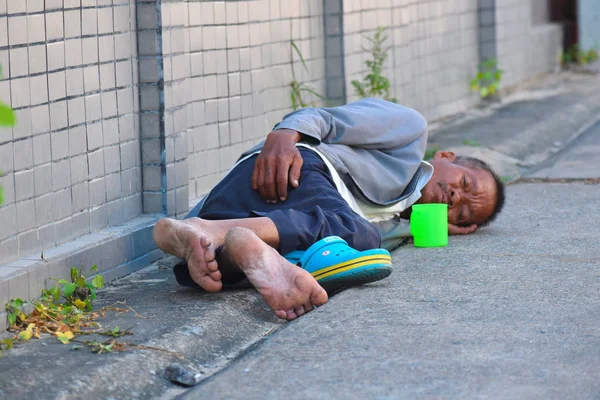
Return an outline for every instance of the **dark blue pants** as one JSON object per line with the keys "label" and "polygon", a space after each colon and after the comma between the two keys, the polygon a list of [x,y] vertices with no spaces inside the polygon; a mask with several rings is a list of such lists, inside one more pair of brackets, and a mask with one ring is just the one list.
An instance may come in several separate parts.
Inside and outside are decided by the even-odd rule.
{"label": "dark blue pants", "polygon": [[[347,241],[350,246],[360,251],[380,247],[381,241],[380,234],[374,226],[354,212],[338,192],[326,165],[318,155],[309,149],[299,148],[304,161],[302,168],[299,188],[288,190],[288,200],[271,205],[261,198],[259,193],[251,189],[251,177],[254,167],[256,155],[241,163],[222,180],[210,193],[201,208],[197,207],[191,211],[188,217],[196,216],[210,220],[237,219],[255,217],[267,217],[273,221],[278,231],[280,239],[279,253],[283,255],[295,250],[305,250],[318,240],[328,236],[338,236]],[[179,282],[185,284],[179,278],[179,274],[175,270]]]}

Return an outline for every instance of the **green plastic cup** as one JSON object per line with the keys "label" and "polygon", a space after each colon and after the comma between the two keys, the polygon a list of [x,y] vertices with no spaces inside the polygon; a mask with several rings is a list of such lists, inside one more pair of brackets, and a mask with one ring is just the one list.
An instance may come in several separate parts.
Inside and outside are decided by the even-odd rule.
{"label": "green plastic cup", "polygon": [[410,231],[413,236],[415,247],[421,247],[425,248],[434,247],[443,247],[448,245],[448,208],[447,204],[421,204],[412,206],[412,212],[410,218]]}

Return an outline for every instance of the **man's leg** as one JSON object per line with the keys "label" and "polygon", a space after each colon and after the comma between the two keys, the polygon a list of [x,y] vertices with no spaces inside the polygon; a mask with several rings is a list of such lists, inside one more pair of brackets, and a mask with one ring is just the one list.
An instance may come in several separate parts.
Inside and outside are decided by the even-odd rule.
{"label": "man's leg", "polygon": [[[176,267],[175,272],[179,282],[187,286],[195,282],[209,291],[221,290],[220,279],[229,284],[238,282],[245,277],[238,268],[227,268],[222,261],[228,257],[219,250],[217,257],[222,268],[217,267],[215,251],[224,243],[224,236],[230,228],[239,227],[250,229],[260,238],[284,255],[295,250],[304,250],[323,237],[335,235],[343,238],[352,247],[360,251],[380,246],[380,235],[375,227],[352,211],[335,187],[325,163],[312,150],[300,149],[304,161],[300,186],[290,191],[287,201],[271,205],[263,200],[258,193],[252,190],[250,184],[255,158],[251,158],[240,164],[215,187],[204,202],[198,218],[189,218],[183,223],[172,220],[159,221],[155,229],[155,240],[161,249],[190,261],[187,266],[183,264]],[[188,245],[193,237],[194,246]]]}
{"label": "man's leg", "polygon": [[[291,191],[286,202],[274,204],[266,203],[249,185],[254,163],[254,158],[242,163],[213,189],[202,207],[200,218],[192,218],[182,221],[163,219],[155,226],[154,239],[161,249],[187,260],[188,265],[178,265],[175,269],[176,275],[185,282],[194,281],[208,291],[219,291],[222,286],[221,279],[231,272],[219,259],[220,267],[216,259],[216,249],[224,243],[227,232],[235,228],[247,228],[265,244],[262,248],[270,246],[285,254],[291,251],[306,249],[321,238],[334,235],[342,237],[353,247],[359,250],[378,247],[380,243],[380,237],[376,228],[353,212],[337,191],[325,164],[314,152],[302,149],[304,162],[300,187]],[[226,247],[225,251],[219,251],[221,258],[233,259],[232,267],[241,260],[249,264],[249,259],[238,257],[234,250]],[[247,270],[255,270],[246,265],[238,265],[236,278],[225,281],[232,284],[247,275]],[[299,269],[279,256],[279,265],[285,265],[295,271]],[[235,240],[236,248],[246,248],[240,240]],[[260,256],[264,260],[273,260],[270,256]],[[317,284],[311,276],[312,283]],[[266,295],[261,292],[268,302]]]}

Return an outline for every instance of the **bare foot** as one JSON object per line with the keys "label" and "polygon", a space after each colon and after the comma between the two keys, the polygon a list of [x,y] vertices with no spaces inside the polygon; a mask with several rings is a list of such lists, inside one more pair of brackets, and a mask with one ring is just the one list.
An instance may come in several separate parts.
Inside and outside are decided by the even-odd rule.
{"label": "bare foot", "polygon": [[244,228],[233,228],[225,235],[225,248],[232,260],[242,269],[246,276],[279,318],[290,320],[297,318],[312,310],[315,306],[319,306],[327,302],[328,296],[326,292],[308,272],[290,263],[251,231]]}
{"label": "bare foot", "polygon": [[191,278],[205,290],[211,292],[219,291],[222,287],[221,276],[215,257],[215,248],[221,245],[224,237],[214,230],[215,225],[210,222],[196,218],[180,221],[168,218],[157,221],[153,230],[153,238],[159,248],[164,251],[186,260]]}

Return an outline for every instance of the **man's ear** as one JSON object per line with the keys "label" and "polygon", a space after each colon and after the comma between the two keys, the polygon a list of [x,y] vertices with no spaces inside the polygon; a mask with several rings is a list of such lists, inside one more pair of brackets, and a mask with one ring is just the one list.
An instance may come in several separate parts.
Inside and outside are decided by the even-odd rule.
{"label": "man's ear", "polygon": [[434,156],[433,159],[436,160],[447,159],[451,162],[454,162],[456,158],[456,157],[455,153],[448,151],[437,151]]}

